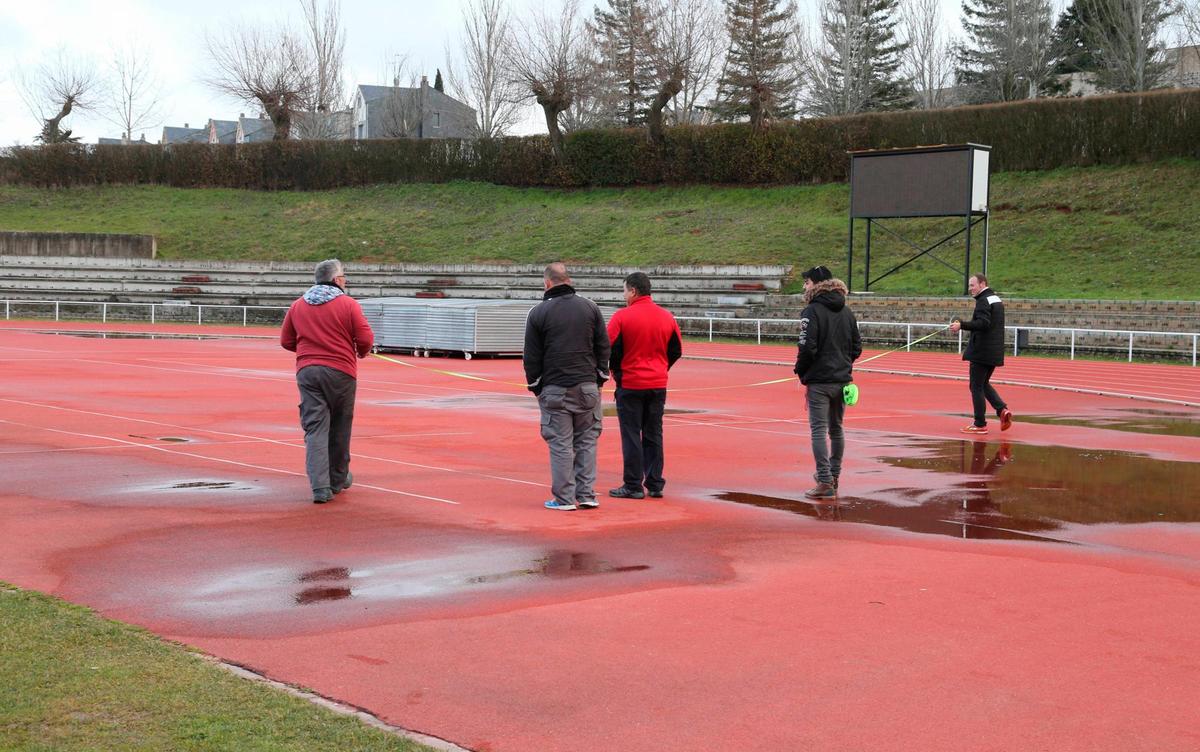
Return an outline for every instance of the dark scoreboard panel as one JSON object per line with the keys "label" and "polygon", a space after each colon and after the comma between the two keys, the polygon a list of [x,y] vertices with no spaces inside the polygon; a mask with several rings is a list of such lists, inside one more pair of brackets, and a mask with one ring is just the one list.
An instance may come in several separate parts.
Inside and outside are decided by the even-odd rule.
{"label": "dark scoreboard panel", "polygon": [[851,153],[851,218],[873,218],[963,215],[987,210],[987,179],[989,148],[972,144]]}

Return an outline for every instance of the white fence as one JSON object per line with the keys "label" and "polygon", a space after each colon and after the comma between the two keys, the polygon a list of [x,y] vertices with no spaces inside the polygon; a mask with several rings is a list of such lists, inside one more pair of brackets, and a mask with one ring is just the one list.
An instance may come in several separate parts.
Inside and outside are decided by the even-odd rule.
{"label": "white fence", "polygon": [[[39,301],[4,300],[5,318],[43,318],[56,320],[145,321],[151,323],[182,323],[238,325],[279,325],[288,307],[266,306],[195,305],[184,303],[128,303],[48,300]],[[1196,367],[1200,333],[1074,328],[1007,326],[1006,331],[1015,356],[1023,349],[1069,353],[1072,360],[1078,352],[1123,354],[1130,363],[1136,355],[1156,359],[1170,358],[1188,360]],[[702,317],[677,317],[685,334],[713,339],[717,337],[742,339],[751,338],[760,344],[765,340],[793,340],[798,332],[799,320]],[[924,336],[946,328],[942,324],[862,321],[858,323],[865,341],[882,344],[902,344],[907,351]],[[945,349],[953,346],[961,353],[964,342],[962,331],[955,336],[947,334],[925,340],[931,347]]]}
{"label": "white fence", "polygon": [[[1137,355],[1146,358],[1188,360],[1196,367],[1200,333],[1051,327],[1006,326],[1006,341],[1011,343],[1014,356],[1024,349],[1067,353],[1072,361],[1078,352],[1124,355],[1130,363]],[[760,319],[705,317],[676,317],[686,335],[706,337],[711,341],[715,338],[753,338],[759,345],[765,340],[795,340],[799,329],[799,319]],[[921,338],[946,328],[944,324],[859,321],[859,328],[865,341],[881,344],[902,345],[908,351]],[[927,346],[942,349],[954,348],[961,354],[965,342],[962,330],[955,335],[947,331],[945,335],[926,339]]]}

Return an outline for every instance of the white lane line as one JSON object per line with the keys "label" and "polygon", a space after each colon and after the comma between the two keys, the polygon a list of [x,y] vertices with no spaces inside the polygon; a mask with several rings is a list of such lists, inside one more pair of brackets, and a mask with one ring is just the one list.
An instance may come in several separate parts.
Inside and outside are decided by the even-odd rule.
{"label": "white lane line", "polygon": [[[0,402],[6,402],[28,406],[147,424],[188,431],[233,437],[303,449],[304,444],[275,439],[212,429],[202,428],[100,412],[0,397]],[[530,481],[485,473],[462,470],[363,454],[354,452],[354,457],[404,466],[445,472],[527,485],[543,487],[544,483]]]}
{"label": "white lane line", "polygon": [[[190,452],[185,452],[155,445],[129,441],[114,437],[72,431],[25,423],[0,418],[0,423],[3,423],[78,437],[115,442],[119,444],[142,448],[174,455],[190,457],[206,461],[215,462],[264,471],[300,477],[307,477],[303,473],[266,466],[207,456]],[[356,486],[393,494],[439,502],[458,506],[460,502],[447,499],[402,491],[378,486],[356,483]]]}

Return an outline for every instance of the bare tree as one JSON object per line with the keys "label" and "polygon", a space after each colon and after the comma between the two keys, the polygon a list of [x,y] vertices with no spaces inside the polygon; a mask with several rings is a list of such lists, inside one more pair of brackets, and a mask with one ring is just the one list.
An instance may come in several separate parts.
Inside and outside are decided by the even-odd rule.
{"label": "bare tree", "polygon": [[542,107],[553,150],[559,161],[565,157],[564,144],[559,118],[588,87],[587,74],[590,68],[587,64],[586,46],[587,34],[580,20],[578,0],[563,0],[557,14],[545,10],[535,11],[527,23],[521,24],[519,33],[515,34],[506,54],[512,78],[523,86],[526,99],[532,98]]}
{"label": "bare tree", "polygon": [[503,0],[466,0],[462,11],[463,25],[459,41],[464,79],[460,78],[453,63],[454,55],[447,49],[447,75],[451,89],[459,99],[475,109],[477,118],[476,127],[481,138],[492,138],[504,135],[519,119],[518,101],[523,97],[520,89],[506,74],[504,67],[504,55],[512,37],[511,16]]}
{"label": "bare tree", "polygon": [[1178,4],[1178,24],[1181,30],[1181,46],[1195,46],[1200,45],[1200,0],[1181,0]]}
{"label": "bare tree", "polygon": [[428,98],[430,89],[427,77],[420,75],[416,68],[410,65],[408,55],[393,55],[392,81],[393,85],[380,106],[380,115],[378,123],[379,135],[385,138],[422,138],[424,134],[424,124],[430,109]]}
{"label": "bare tree", "polygon": [[923,109],[936,109],[947,105],[945,91],[953,81],[953,67],[949,45],[942,30],[939,0],[909,0],[903,5],[901,15],[903,32],[908,44],[903,56],[903,72],[914,83],[916,104]]}
{"label": "bare tree", "polygon": [[656,88],[647,119],[651,142],[662,143],[662,126],[667,119],[676,123],[691,123],[698,120],[701,96],[710,92],[718,71],[718,63],[724,47],[722,14],[712,0],[677,0],[660,4],[656,11],[658,22],[653,43]]}
{"label": "bare tree", "polygon": [[305,139],[329,139],[345,137],[346,117],[341,111],[349,108],[343,71],[346,36],[341,23],[340,0],[330,0],[323,8],[319,0],[300,0],[304,18],[303,34],[309,48],[313,79],[311,83],[311,101],[307,103],[309,112],[294,122],[298,135]]}
{"label": "bare tree", "polygon": [[206,45],[214,70],[205,82],[216,91],[261,108],[272,121],[274,128],[274,140],[288,140],[295,114],[310,108],[315,99],[315,66],[309,49],[304,40],[285,27],[270,29],[233,25],[224,33],[206,36]]}
{"label": "bare tree", "polygon": [[154,67],[144,49],[131,42],[112,49],[110,61],[110,71],[111,83],[105,103],[101,108],[102,116],[121,129],[122,139],[131,142],[133,132],[158,125],[162,117],[162,85],[155,73]]}
{"label": "bare tree", "polygon": [[1095,73],[1096,84],[1101,88],[1113,91],[1143,91],[1162,85],[1170,68],[1164,59],[1164,49],[1161,38],[1165,23],[1174,10],[1170,0],[1078,0],[1082,8],[1081,21],[1084,37],[1089,43],[1099,68]]}
{"label": "bare tree", "polygon": [[31,69],[17,69],[15,82],[22,98],[33,115],[42,122],[42,128],[36,139],[44,143],[78,142],[78,137],[72,136],[70,129],[62,129],[63,120],[74,111],[94,110],[103,99],[103,82],[95,66],[86,59],[70,56],[63,47],[47,60]]}

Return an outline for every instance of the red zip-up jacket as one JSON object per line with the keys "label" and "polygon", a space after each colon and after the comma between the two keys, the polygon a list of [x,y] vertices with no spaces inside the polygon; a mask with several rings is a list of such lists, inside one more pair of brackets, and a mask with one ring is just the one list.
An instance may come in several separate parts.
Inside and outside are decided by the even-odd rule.
{"label": "red zip-up jacket", "polygon": [[323,303],[311,304],[302,297],[294,301],[285,317],[279,341],[284,349],[296,352],[296,370],[313,365],[329,366],[357,378],[357,359],[366,356],[373,344],[373,332],[363,313],[359,303],[345,293]]}
{"label": "red zip-up jacket", "polygon": [[638,390],[667,388],[668,370],[682,355],[681,334],[676,320],[670,312],[654,303],[650,296],[641,296],[612,316],[607,327],[612,349],[610,359],[610,370],[618,387]]}

